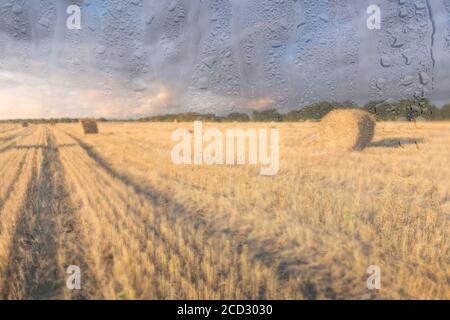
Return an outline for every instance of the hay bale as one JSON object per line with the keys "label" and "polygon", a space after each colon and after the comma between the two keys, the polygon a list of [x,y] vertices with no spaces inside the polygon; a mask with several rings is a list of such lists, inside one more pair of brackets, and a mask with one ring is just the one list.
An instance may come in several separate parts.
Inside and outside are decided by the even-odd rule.
{"label": "hay bale", "polygon": [[27,122],[23,122],[22,125],[23,128],[29,127],[29,123]]}
{"label": "hay bale", "polygon": [[329,112],[320,122],[320,139],[322,144],[326,147],[330,149],[350,151],[361,151],[370,143],[374,136],[376,123],[374,116],[364,110],[354,109],[340,109]]}
{"label": "hay bale", "polygon": [[99,132],[96,120],[94,119],[82,119],[81,122],[84,134],[98,134]]}

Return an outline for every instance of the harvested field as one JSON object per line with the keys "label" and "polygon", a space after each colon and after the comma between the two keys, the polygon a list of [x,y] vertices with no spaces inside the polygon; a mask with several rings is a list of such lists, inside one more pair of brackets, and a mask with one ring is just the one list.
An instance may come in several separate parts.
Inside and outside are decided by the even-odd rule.
{"label": "harvested field", "polygon": [[[100,134],[85,135],[78,124],[38,125],[0,125],[0,297],[4,299],[259,299],[450,299],[450,293],[450,166],[450,123],[378,123],[374,137],[361,152],[324,149],[314,137],[320,130],[321,123],[243,124],[204,124],[205,128],[280,128],[280,170],[276,176],[260,176],[258,166],[196,165],[174,165],[171,160],[171,133],[178,128],[192,129],[192,123],[119,123],[102,123]],[[369,265],[379,265],[382,274],[380,290],[368,290],[366,282]],[[80,266],[81,272],[81,290],[68,290],[66,269],[71,265]]]}

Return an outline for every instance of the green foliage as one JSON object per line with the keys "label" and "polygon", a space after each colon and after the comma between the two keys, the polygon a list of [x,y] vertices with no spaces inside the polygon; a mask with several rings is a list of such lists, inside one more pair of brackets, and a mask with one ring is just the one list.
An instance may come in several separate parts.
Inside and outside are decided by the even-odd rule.
{"label": "green foliage", "polygon": [[323,118],[327,114],[331,111],[337,109],[353,108],[357,108],[358,106],[352,102],[348,101],[343,103],[333,102],[328,102],[324,101],[320,102],[314,103],[303,108],[298,110],[294,110],[287,113],[284,117],[284,121],[290,122],[310,120],[319,120]]}
{"label": "green foliage", "polygon": [[222,117],[219,117],[213,114],[202,114],[194,112],[190,112],[188,113],[172,114],[160,115],[149,117],[139,119],[139,121],[148,122],[175,122],[173,121],[184,122],[202,121],[211,122],[220,122],[222,119]]}
{"label": "green foliage", "polygon": [[275,109],[267,109],[269,110],[259,111],[253,111],[252,116],[252,121],[259,122],[268,122],[275,121],[279,122],[283,120],[283,116]]}
{"label": "green foliage", "polygon": [[443,106],[440,111],[440,119],[445,120],[450,120],[450,104],[447,104]]}
{"label": "green foliage", "polygon": [[[123,121],[160,122],[191,122],[195,121],[216,122],[247,122],[251,121],[260,122],[268,122],[277,121],[294,122],[310,120],[314,121],[318,121],[331,111],[336,109],[355,108],[359,108],[355,103],[348,101],[342,103],[322,101],[308,105],[302,108],[290,111],[286,114],[282,114],[275,109],[271,109],[260,111],[253,111],[251,117],[245,113],[234,112],[224,116],[218,116],[212,113],[204,114],[193,112],[174,114],[159,115],[137,119],[120,120]],[[450,104],[446,104],[442,108],[438,108],[434,105],[424,98],[416,98],[397,101],[383,100],[369,102],[362,108],[375,115],[378,121],[414,120],[420,117],[429,120],[450,120]],[[61,118],[57,119],[25,119],[5,120],[0,122],[19,123],[26,122],[30,124],[43,123],[68,123],[79,122],[79,119],[73,118]],[[98,122],[116,121],[111,119],[99,118]]]}
{"label": "green foliage", "polygon": [[223,119],[226,121],[235,122],[233,121],[242,122],[246,122],[250,121],[250,117],[247,114],[243,113],[232,113],[230,114]]}
{"label": "green foliage", "polygon": [[377,120],[384,121],[393,121],[403,119],[410,120],[408,121],[414,120],[420,117],[430,120],[438,120],[440,117],[440,111],[426,99],[422,98],[416,98],[414,99],[406,99],[398,101],[371,101],[364,106],[364,109],[376,116]]}

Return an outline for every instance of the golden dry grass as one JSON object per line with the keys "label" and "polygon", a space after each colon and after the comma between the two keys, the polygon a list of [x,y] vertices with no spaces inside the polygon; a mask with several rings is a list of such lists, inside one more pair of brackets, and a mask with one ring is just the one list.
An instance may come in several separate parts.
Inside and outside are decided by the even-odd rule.
{"label": "golden dry grass", "polygon": [[[100,134],[85,136],[76,124],[28,127],[0,126],[0,194],[0,290],[3,298],[37,298],[186,299],[253,298],[335,299],[387,298],[450,299],[450,238],[448,222],[450,215],[450,123],[379,123],[373,142],[362,152],[331,151],[320,147],[313,138],[320,128],[318,123],[284,124],[205,124],[219,128],[276,127],[280,128],[280,172],[273,177],[260,176],[258,166],[176,166],[170,161],[171,132],[180,126],[192,130],[191,123],[100,123]],[[74,293],[64,288],[65,268],[72,263],[83,269],[82,291]],[[382,290],[370,292],[366,286],[366,268],[373,264],[381,266]],[[46,266],[44,271],[35,266]]]}

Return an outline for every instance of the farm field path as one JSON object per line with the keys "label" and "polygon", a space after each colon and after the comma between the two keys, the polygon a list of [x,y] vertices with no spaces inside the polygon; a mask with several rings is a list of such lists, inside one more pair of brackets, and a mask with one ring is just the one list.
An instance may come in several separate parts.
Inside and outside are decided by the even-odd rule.
{"label": "farm field path", "polygon": [[64,146],[57,146],[50,128],[42,126],[32,128],[33,134],[37,139],[31,144],[20,144],[16,148],[34,155],[31,170],[31,178],[28,182],[27,190],[22,209],[19,214],[15,232],[12,242],[12,248],[6,275],[7,280],[3,290],[3,296],[8,299],[59,299],[64,297],[65,278],[64,271],[69,263],[65,259],[73,259],[76,255],[76,240],[73,235],[76,231],[72,207],[65,186],[64,178],[59,157],[59,148]]}

